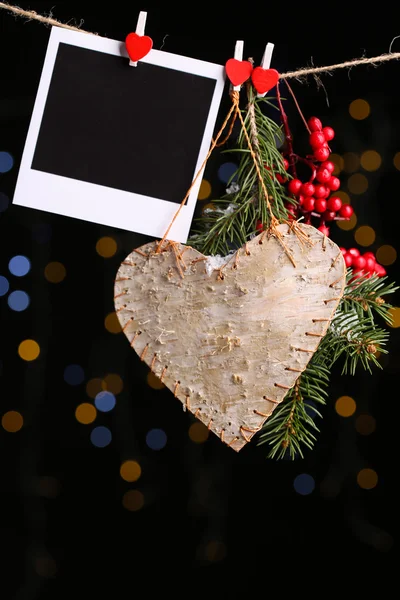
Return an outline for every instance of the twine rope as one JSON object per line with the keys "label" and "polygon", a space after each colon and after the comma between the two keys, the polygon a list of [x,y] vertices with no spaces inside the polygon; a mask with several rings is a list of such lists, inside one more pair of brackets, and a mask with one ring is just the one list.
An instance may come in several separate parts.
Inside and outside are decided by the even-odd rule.
{"label": "twine rope", "polygon": [[[376,65],[390,61],[400,59],[400,52],[389,52],[374,57],[366,58],[353,59],[331,65],[319,67],[306,67],[280,74],[280,79],[302,79],[310,75],[317,75],[323,73],[328,73],[340,69],[350,69],[357,66],[366,65]],[[38,21],[47,25],[59,27],[87,34],[97,35],[99,34],[83,30],[82,28],[64,23],[51,16],[41,15],[35,11],[29,10],[25,10],[17,6],[2,2],[0,2],[0,8],[12,13],[19,17]]]}

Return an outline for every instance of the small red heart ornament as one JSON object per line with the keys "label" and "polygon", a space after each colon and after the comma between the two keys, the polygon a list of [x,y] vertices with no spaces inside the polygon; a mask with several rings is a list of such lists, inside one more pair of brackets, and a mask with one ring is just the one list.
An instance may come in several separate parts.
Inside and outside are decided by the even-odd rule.
{"label": "small red heart ornament", "polygon": [[226,62],[225,69],[228,77],[232,84],[232,85],[236,86],[240,85],[246,81],[250,76],[253,70],[252,64],[248,61],[240,61],[236,59],[232,58]]}
{"label": "small red heart ornament", "polygon": [[252,72],[251,76],[253,84],[256,90],[259,94],[263,94],[267,92],[271,89],[277,84],[279,77],[279,73],[274,69],[264,69],[261,67],[256,67]]}
{"label": "small red heart ornament", "polygon": [[148,36],[140,36],[135,33],[130,33],[126,38],[125,42],[127,51],[131,61],[136,62],[141,59],[149,53],[152,48],[153,44],[152,39]]}

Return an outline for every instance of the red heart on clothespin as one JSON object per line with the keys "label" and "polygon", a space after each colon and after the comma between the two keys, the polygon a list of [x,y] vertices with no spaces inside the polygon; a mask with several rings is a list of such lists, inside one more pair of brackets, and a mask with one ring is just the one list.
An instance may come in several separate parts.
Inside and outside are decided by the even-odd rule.
{"label": "red heart on clothespin", "polygon": [[253,68],[252,64],[248,61],[242,61],[232,58],[226,62],[225,69],[228,77],[232,84],[232,85],[237,86],[243,84],[250,76],[252,72]]}
{"label": "red heart on clothespin", "polygon": [[274,69],[264,69],[261,67],[256,67],[252,72],[251,76],[253,84],[256,90],[259,94],[263,94],[267,92],[274,87],[277,83],[279,79],[279,73]]}
{"label": "red heart on clothespin", "polygon": [[141,59],[149,53],[152,48],[153,44],[152,39],[148,36],[140,36],[135,33],[130,33],[126,38],[125,42],[127,51],[129,55],[131,61],[136,62]]}

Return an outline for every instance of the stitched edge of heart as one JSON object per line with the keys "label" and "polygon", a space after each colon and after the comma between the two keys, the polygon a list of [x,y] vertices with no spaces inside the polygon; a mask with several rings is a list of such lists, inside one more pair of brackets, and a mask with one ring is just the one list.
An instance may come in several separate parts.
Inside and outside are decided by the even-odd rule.
{"label": "stitched edge of heart", "polygon": [[[185,410],[189,410],[198,419],[210,428],[210,418],[201,412],[201,408],[194,409],[190,402],[190,395],[179,393],[179,387],[185,387],[177,377],[172,377],[170,365],[157,366],[157,353],[149,354],[150,346],[150,342],[146,344],[140,344],[141,331],[136,331],[133,334],[130,344],[142,361],[146,363],[150,369],[182,403]],[[326,333],[344,291],[345,283],[346,268],[341,251],[333,241],[320,234],[323,248],[327,241],[338,248],[338,253],[332,264],[332,268],[337,260],[342,259],[343,273],[341,279],[342,283],[340,291],[336,301],[332,303],[332,309],[326,325],[323,329],[323,337],[316,338],[316,343],[314,349],[308,351],[312,353],[310,358],[306,363],[304,369],[305,369]],[[266,421],[273,412],[277,405],[283,401],[286,394],[282,398],[280,402],[276,402],[269,414],[263,419],[258,429],[254,431],[249,430],[245,428],[246,434],[240,429],[242,439],[235,437],[229,441],[224,439],[222,430],[219,436],[222,442],[236,451],[238,451],[251,441],[252,437],[260,430]],[[120,265],[115,282],[115,306],[117,315],[124,305],[116,301],[124,294],[117,294],[118,290],[117,282],[133,278],[129,277],[118,278],[121,269],[123,269],[123,265],[134,266],[130,261],[125,260]],[[141,257],[147,260],[149,255],[153,254],[157,246],[158,242],[152,242],[132,251],[138,253],[138,260]],[[199,256],[190,263],[196,262],[204,259],[204,255],[192,248],[190,249]],[[122,333],[126,331],[129,325],[134,320],[134,316],[125,323],[122,329]],[[251,241],[257,241],[262,243],[264,232],[258,236]],[[179,248],[182,249],[187,246],[178,243]],[[312,227],[313,226],[301,225],[303,227]],[[122,306],[117,307],[118,303]],[[338,284],[340,280],[334,283]],[[332,283],[329,287],[333,287]],[[213,431],[217,436],[217,432]]]}

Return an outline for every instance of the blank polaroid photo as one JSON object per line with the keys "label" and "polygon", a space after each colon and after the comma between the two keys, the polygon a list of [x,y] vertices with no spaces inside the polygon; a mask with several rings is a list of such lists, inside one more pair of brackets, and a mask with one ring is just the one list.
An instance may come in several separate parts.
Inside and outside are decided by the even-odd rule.
{"label": "blank polaroid photo", "polygon": [[[225,72],[223,66],[152,49],[135,67],[130,65],[125,43],[87,34],[54,27],[51,33],[39,87],[20,167],[13,203],[19,205],[162,238],[209,150],[225,82]],[[168,238],[186,243],[201,182],[200,175]]]}

